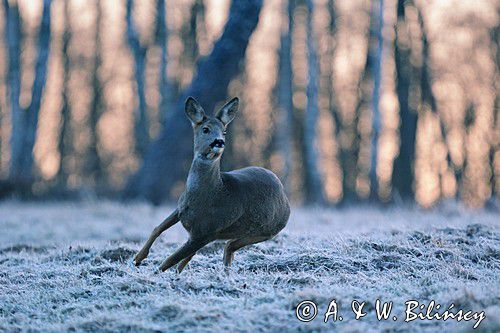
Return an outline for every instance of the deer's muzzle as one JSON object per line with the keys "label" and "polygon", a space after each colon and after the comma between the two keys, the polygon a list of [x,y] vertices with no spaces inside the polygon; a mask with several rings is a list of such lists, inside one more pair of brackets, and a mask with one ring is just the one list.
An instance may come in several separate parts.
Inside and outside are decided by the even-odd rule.
{"label": "deer's muzzle", "polygon": [[223,139],[215,139],[210,145],[211,148],[224,148],[225,143]]}

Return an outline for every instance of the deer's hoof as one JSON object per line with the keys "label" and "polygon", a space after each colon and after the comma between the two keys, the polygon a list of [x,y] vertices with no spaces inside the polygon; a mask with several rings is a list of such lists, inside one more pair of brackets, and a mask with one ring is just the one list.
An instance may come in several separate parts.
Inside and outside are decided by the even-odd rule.
{"label": "deer's hoof", "polygon": [[143,260],[147,257],[147,254],[143,254],[139,252],[136,256],[135,256],[133,261],[135,266],[139,266]]}

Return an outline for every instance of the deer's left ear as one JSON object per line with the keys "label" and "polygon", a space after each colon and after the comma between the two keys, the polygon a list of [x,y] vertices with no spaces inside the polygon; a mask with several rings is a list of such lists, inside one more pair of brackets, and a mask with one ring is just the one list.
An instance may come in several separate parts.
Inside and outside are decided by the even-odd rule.
{"label": "deer's left ear", "polygon": [[227,103],[217,112],[216,117],[218,119],[226,126],[233,120],[236,115],[239,105],[239,99],[236,97]]}

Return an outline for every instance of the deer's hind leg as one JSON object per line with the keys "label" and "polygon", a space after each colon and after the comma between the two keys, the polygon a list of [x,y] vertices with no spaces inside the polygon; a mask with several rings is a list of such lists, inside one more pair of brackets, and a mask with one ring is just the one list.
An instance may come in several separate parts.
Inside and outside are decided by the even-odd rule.
{"label": "deer's hind leg", "polygon": [[183,271],[183,270],[191,260],[194,256],[195,254],[192,255],[182,260],[179,264],[177,268],[177,272],[180,273]]}
{"label": "deer's hind leg", "polygon": [[262,242],[271,238],[272,237],[266,236],[253,236],[249,237],[245,237],[228,241],[225,247],[224,252],[223,260],[226,267],[227,268],[231,266],[234,256],[234,252],[241,248],[245,246]]}

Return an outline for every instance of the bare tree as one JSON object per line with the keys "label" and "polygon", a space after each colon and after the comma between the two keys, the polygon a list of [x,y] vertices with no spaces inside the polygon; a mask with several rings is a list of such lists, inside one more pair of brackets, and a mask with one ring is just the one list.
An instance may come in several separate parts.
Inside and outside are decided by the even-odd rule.
{"label": "bare tree", "polygon": [[373,95],[373,51],[374,47],[373,44],[376,39],[376,31],[374,26],[375,22],[372,18],[373,10],[373,4],[370,10],[370,23],[368,32],[367,49],[365,65],[358,81],[357,89],[359,97],[355,107],[352,121],[348,123],[344,121],[340,115],[336,118],[338,123],[343,124],[341,129],[344,140],[341,140],[341,146],[339,159],[341,166],[343,175],[342,182],[343,193],[342,204],[349,202],[360,200],[357,190],[357,180],[361,172],[359,161],[361,134],[359,128],[359,123],[362,111],[371,108],[371,102]]}
{"label": "bare tree", "polygon": [[43,0],[43,6],[42,19],[39,34],[39,44],[37,61],[35,67],[35,75],[32,90],[31,102],[27,110],[26,134],[24,146],[24,159],[23,168],[26,173],[31,173],[33,166],[33,149],[35,141],[38,123],[38,117],[40,109],[43,91],[46,83],[47,66],[50,48],[51,32],[51,0]]}
{"label": "bare tree", "polygon": [[[422,40],[421,71],[421,93],[422,103],[428,105],[433,112],[437,113],[437,105],[435,97],[432,91],[432,86],[431,77],[429,71],[429,44],[426,29],[421,11],[419,9],[418,14],[418,19],[422,36]],[[440,122],[441,126],[442,134],[446,142],[446,133],[443,122]]]}
{"label": "bare tree", "polygon": [[337,106],[334,88],[334,70],[333,61],[335,54],[336,44],[335,46],[336,23],[335,0],[328,0],[327,5],[327,9],[329,14],[328,35],[328,41],[327,56],[330,61],[327,76],[328,107],[335,124],[333,134],[338,144],[339,149],[337,157],[342,171],[342,197],[339,203],[341,205],[345,204],[350,201],[357,199],[355,188],[355,179],[357,175],[357,158],[359,151],[359,134],[357,129],[359,118],[359,109],[355,108],[355,115],[352,123],[349,127],[344,121],[341,112]]}
{"label": "bare tree", "polygon": [[[499,183],[499,176],[496,172],[495,165],[496,161],[495,158],[498,159],[500,148],[500,142],[497,140],[495,141],[491,145],[489,161],[491,169],[491,176],[490,181],[492,189],[492,197],[489,201],[498,197],[500,192],[498,187]],[[494,61],[497,75],[498,76],[500,72],[500,47],[498,42],[500,39],[500,26],[496,25],[490,32],[491,43],[492,47],[492,57]],[[499,126],[500,106],[500,94],[497,93],[495,99],[494,105],[493,122],[493,129],[498,133],[500,130]],[[500,85],[499,87],[500,80],[497,78],[494,83],[493,88],[496,92],[500,90]]]}
{"label": "bare tree", "polygon": [[373,9],[371,6],[370,19],[370,24],[368,32],[366,60],[358,82],[357,89],[359,97],[354,109],[354,114],[351,122],[346,122],[340,115],[336,118],[342,126],[341,130],[344,140],[341,140],[341,148],[339,158],[343,174],[342,181],[343,194],[342,203],[346,203],[360,200],[357,189],[357,181],[362,171],[359,162],[361,139],[361,133],[359,129],[359,124],[362,111],[372,108],[371,102],[373,95],[373,65],[374,60],[373,53],[374,48],[373,44],[377,39],[376,35],[375,22],[372,18]]}
{"label": "bare tree", "polygon": [[12,84],[11,88],[11,96],[12,118],[13,127],[11,140],[12,144],[10,179],[15,185],[19,193],[23,195],[29,195],[31,192],[31,185],[34,179],[33,172],[33,149],[35,142],[38,123],[38,117],[44,88],[46,83],[47,65],[50,50],[51,28],[51,0],[44,0],[42,16],[38,38],[38,51],[35,67],[35,76],[32,88],[31,101],[27,109],[23,111],[19,105],[20,79],[20,65],[19,61],[20,49],[20,21],[17,6],[9,8],[8,1],[4,1],[8,21],[7,34],[7,38],[10,62],[9,67],[9,84]]}
{"label": "bare tree", "polygon": [[169,105],[171,89],[168,82],[167,73],[168,41],[168,30],[166,22],[165,5],[165,0],[156,0],[156,42],[159,46],[161,51],[161,56],[159,70],[160,71],[159,78],[160,101],[159,108],[159,117],[163,129],[165,126],[166,113],[170,109]]}
{"label": "bare tree", "polygon": [[20,106],[19,101],[21,86],[21,64],[20,60],[21,44],[21,20],[17,4],[10,5],[8,0],[3,0],[6,26],[5,27],[5,46],[8,52],[8,59],[7,88],[11,111],[11,126],[12,126],[10,143],[11,147],[10,169],[9,176],[12,182],[17,183],[20,179],[22,175],[20,174],[21,170],[23,142],[24,122],[24,113]]}
{"label": "bare tree", "polygon": [[[3,140],[1,134],[0,136],[0,170],[1,172],[1,167],[3,159],[4,154],[2,153],[3,151]],[[0,106],[0,129],[2,128],[3,120],[3,112],[1,104]]]}
{"label": "bare tree", "polygon": [[149,142],[149,130],[146,99],[145,94],[145,84],[144,71],[145,73],[147,47],[141,45],[138,33],[133,20],[133,0],[127,0],[126,5],[127,38],[127,39],[134,58],[135,66],[135,77],[137,88],[137,93],[139,101],[139,105],[135,113],[135,135],[136,151],[139,156],[143,156],[146,148]]}
{"label": "bare tree", "polygon": [[189,20],[185,21],[181,28],[181,32],[180,33],[184,43],[184,55],[181,59],[185,67],[191,67],[195,65],[199,52],[197,40],[198,18],[198,14],[204,15],[204,6],[202,0],[195,0],[191,6],[190,11]]}
{"label": "bare tree", "polygon": [[[421,10],[419,8],[418,13],[418,18],[419,26],[422,37],[422,52],[421,56],[420,79],[421,101],[422,105],[425,105],[440,118],[438,113],[437,104],[432,88],[432,80],[429,65],[430,60],[429,49],[429,42],[427,36],[427,31]],[[448,145],[447,131],[446,127],[442,119],[439,119],[440,133],[447,148],[447,153],[446,157],[447,163],[453,169],[457,183],[457,187],[460,187],[463,166],[461,167],[455,164],[451,156],[449,144]],[[460,188],[457,192],[457,197],[459,196]],[[466,130],[467,132],[467,124],[465,124]]]}
{"label": "bare tree", "polygon": [[310,203],[324,203],[325,199],[322,178],[318,164],[317,135],[317,124],[319,116],[318,95],[318,91],[319,69],[313,30],[312,25],[312,18],[314,9],[313,0],[307,0],[308,11],[306,24],[307,28],[307,49],[308,71],[308,82],[306,91],[307,97],[307,102],[304,129],[305,173],[306,201]]}
{"label": "bare tree", "polygon": [[399,153],[394,162],[392,177],[392,183],[394,191],[403,199],[414,200],[414,194],[413,186],[414,180],[414,167],[415,155],[416,133],[418,116],[417,111],[412,106],[410,102],[410,94],[416,91],[411,92],[412,82],[412,76],[414,81],[418,75],[416,67],[411,63],[411,45],[409,45],[409,27],[405,19],[405,4],[409,6],[413,3],[410,1],[398,0],[397,7],[397,15],[396,34],[394,42],[394,52],[396,72],[396,88],[399,105],[400,129],[399,127],[400,146]]}
{"label": "bare tree", "polygon": [[102,52],[101,50],[102,18],[102,5],[100,0],[95,0],[95,8],[96,12],[94,40],[95,44],[94,59],[91,82],[93,94],[90,109],[89,118],[90,136],[89,149],[87,155],[87,161],[86,165],[87,173],[94,182],[96,184],[101,184],[106,179],[103,174],[104,172],[101,159],[98,148],[99,146],[98,123],[103,109],[102,92],[102,84],[99,76],[99,72],[102,62],[101,56]]}
{"label": "bare tree", "polygon": [[286,31],[281,34],[281,46],[279,52],[278,90],[279,118],[277,130],[277,145],[281,151],[283,159],[282,181],[288,194],[290,194],[290,178],[292,170],[292,164],[293,138],[292,131],[294,119],[293,118],[293,77],[291,51],[293,27],[293,15],[295,7],[295,0],[289,0],[287,7]]}
{"label": "bare tree", "polygon": [[168,114],[166,126],[162,131],[158,139],[149,146],[142,165],[138,171],[129,181],[125,190],[125,197],[139,197],[158,203],[170,194],[171,188],[184,178],[188,168],[192,152],[191,147],[190,125],[183,116],[185,99],[190,95],[196,98],[207,111],[214,109],[215,104],[225,99],[230,81],[239,73],[241,61],[244,57],[248,42],[258,22],[260,11],[262,7],[262,0],[232,0],[229,17],[221,36],[208,56],[198,62],[197,71],[190,85],[178,100],[174,108]]}
{"label": "bare tree", "polygon": [[64,30],[62,38],[62,50],[63,72],[62,95],[62,102],[60,126],[60,131],[58,141],[58,149],[60,156],[58,172],[56,178],[60,187],[65,187],[67,184],[68,173],[64,162],[64,158],[69,155],[72,143],[70,124],[71,107],[69,99],[69,82],[71,66],[71,61],[69,51],[69,47],[72,36],[72,31],[70,13],[70,1],[68,0],[64,2]]}
{"label": "bare tree", "polygon": [[370,23],[370,29],[374,29],[375,33],[369,35],[375,38],[370,41],[370,48],[368,51],[372,63],[373,79],[372,108],[372,128],[371,139],[370,162],[370,170],[369,174],[370,182],[370,196],[373,200],[378,198],[378,181],[377,170],[378,148],[378,141],[381,128],[380,111],[380,96],[382,72],[383,50],[383,46],[384,42],[382,32],[384,24],[383,16],[384,8],[384,1],[382,0],[377,1],[372,1],[372,5]]}

